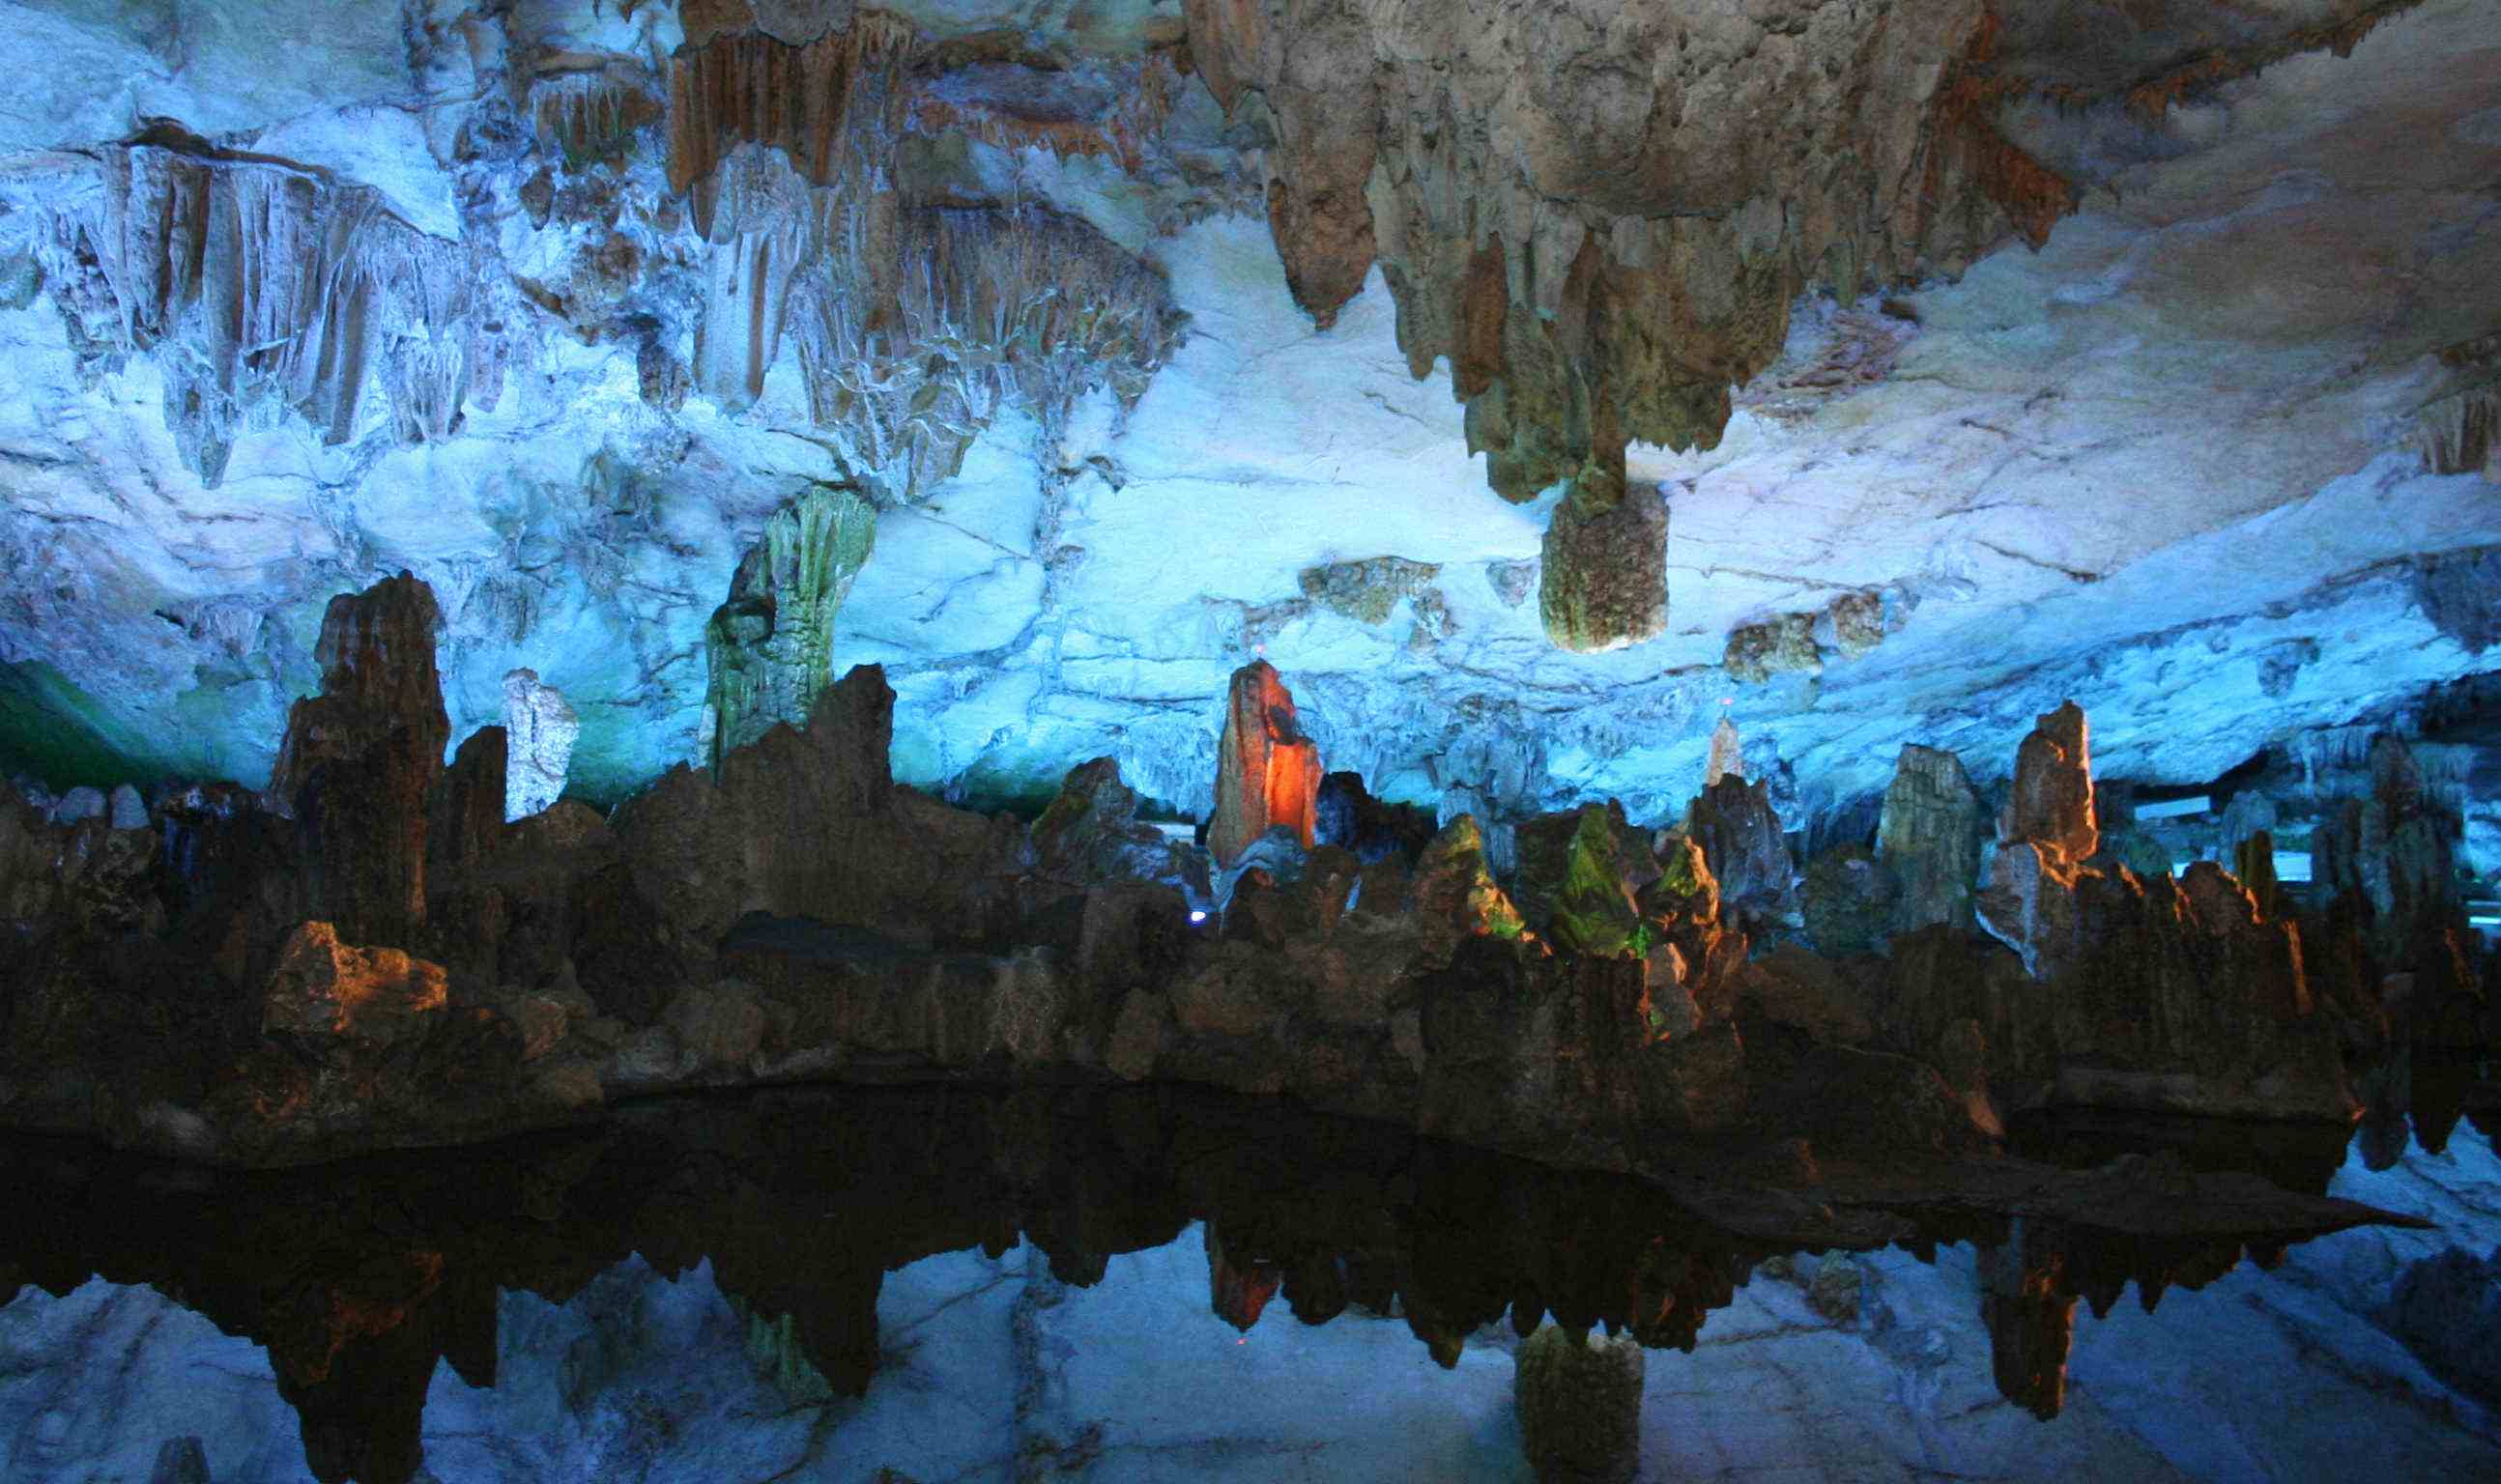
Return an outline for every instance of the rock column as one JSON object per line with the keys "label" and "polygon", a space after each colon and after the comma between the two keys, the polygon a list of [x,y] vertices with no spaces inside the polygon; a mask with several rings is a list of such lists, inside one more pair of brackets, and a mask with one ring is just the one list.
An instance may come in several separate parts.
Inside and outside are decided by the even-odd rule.
{"label": "rock column", "polygon": [[1884,796],[1878,835],[1878,859],[1892,874],[1899,887],[1893,929],[1905,934],[1938,922],[1965,932],[1973,926],[1972,898],[1979,872],[1982,807],[1960,760],[1952,752],[1913,744],[1904,747],[1897,761],[1896,774]]}
{"label": "rock column", "polygon": [[424,920],[427,803],[443,770],[450,727],[442,701],[434,643],[441,616],[428,585],[405,572],[358,594],[338,596],[328,606],[317,650],[322,676],[322,692],[294,704],[270,790],[280,808],[293,810],[307,843],[305,914],[332,922],[352,942],[405,944]]}
{"label": "rock column", "polygon": [[1208,847],[1220,865],[1231,866],[1250,844],[1274,827],[1291,828],[1307,849],[1314,844],[1320,764],[1316,744],[1300,733],[1294,700],[1274,668],[1261,660],[1237,671],[1232,677],[1226,721],[1219,745],[1219,770],[1215,809],[1208,833]]}

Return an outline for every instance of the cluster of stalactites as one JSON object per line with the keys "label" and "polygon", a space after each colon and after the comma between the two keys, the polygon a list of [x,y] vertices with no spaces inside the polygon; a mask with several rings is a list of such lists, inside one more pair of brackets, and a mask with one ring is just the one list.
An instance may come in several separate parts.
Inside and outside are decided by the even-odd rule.
{"label": "cluster of stalactites", "polygon": [[973,441],[1007,408],[1022,409],[1045,430],[1060,426],[1077,402],[1103,387],[1132,405],[1180,340],[1179,316],[1161,276],[1084,222],[1039,207],[953,208],[909,203],[893,185],[892,157],[909,123],[901,69],[908,40],[879,20],[794,49],[759,36],[725,37],[678,60],[672,82],[670,183],[688,194],[708,250],[706,301],[695,343],[694,384],[729,408],[755,402],[787,339],[795,349],[812,421],[844,440],[852,475],[895,501],[913,502],[957,472]]}
{"label": "cluster of stalactites", "polygon": [[202,146],[144,143],[103,151],[102,189],[58,221],[48,273],[81,351],[90,359],[150,352],[163,379],[166,420],[185,463],[209,485],[220,480],[237,435],[279,408],[293,409],[333,445],[357,438],[369,379],[378,379],[390,411],[390,432],[403,443],[444,440],[459,429],[466,404],[494,405],[504,373],[502,342],[483,329],[471,264],[463,247],[421,232],[388,212],[378,193],[270,161],[220,157]]}
{"label": "cluster of stalactites", "polygon": [[2015,230],[2037,244],[2073,200],[2064,182],[1997,135],[1980,70],[1994,37],[1984,9],[1968,0],[1905,0],[1873,22],[1833,13],[1784,25],[1750,16],[1701,17],[1665,3],[1610,7],[1608,22],[1477,0],[1422,12],[1361,0],[1295,0],[1259,8],[1188,0],[1189,41],[1203,78],[1236,121],[1268,136],[1269,214],[1290,291],[1325,329],[1377,261],[1396,301],[1399,342],[1417,377],[1446,360],[1493,488],[1515,502],[1565,484],[1558,534],[1546,554],[1542,610],[1551,639],[1577,651],[1639,642],[1665,628],[1664,526],[1647,490],[1627,500],[1623,449],[1632,441],[1682,448],[1715,445],[1730,414],[1730,394],[1781,353],[1790,304],[1812,284],[1853,299],[1864,285],[1961,262]]}

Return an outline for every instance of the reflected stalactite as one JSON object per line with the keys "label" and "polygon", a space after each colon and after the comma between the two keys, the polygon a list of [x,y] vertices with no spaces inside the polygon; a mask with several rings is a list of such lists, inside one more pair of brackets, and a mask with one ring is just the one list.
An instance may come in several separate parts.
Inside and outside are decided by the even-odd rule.
{"label": "reflected stalactite", "polygon": [[1210,1301],[1213,1313],[1246,1334],[1256,1325],[1268,1303],[1279,1294],[1284,1276],[1274,1263],[1243,1255],[1228,1255],[1217,1223],[1211,1220],[1203,1230],[1210,1279]]}
{"label": "reflected stalactite", "polygon": [[1979,1266],[1983,1289],[1982,1315],[1991,1338],[1993,1374],[2001,1394],[2045,1421],[2056,1417],[2064,1407],[2069,1351],[2072,1346],[2076,1296],[2061,1289],[2062,1274],[2057,1250],[2039,1251],[2026,1241],[2026,1228],[2018,1221],[2012,1241],[1983,1250]]}

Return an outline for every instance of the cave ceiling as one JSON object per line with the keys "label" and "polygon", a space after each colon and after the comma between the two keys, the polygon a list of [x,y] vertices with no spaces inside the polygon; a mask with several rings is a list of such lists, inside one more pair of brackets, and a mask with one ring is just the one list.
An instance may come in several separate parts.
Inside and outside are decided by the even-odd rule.
{"label": "cave ceiling", "polygon": [[1882,788],[1904,742],[1960,749],[1980,775],[2001,774],[2035,714],[2071,696],[2090,711],[2104,777],[2197,782],[2299,734],[2399,717],[2433,688],[2501,664],[2501,2],[1951,0],[409,0],[387,4],[0,2],[9,55],[33,58],[0,122],[0,759],[65,783],[179,774],[266,782],[329,598],[405,568],[434,588],[452,740],[504,718],[509,672],[529,668],[580,715],[571,787],[605,802],[790,709],[777,667],[888,668],[901,778],[978,802],[1047,796],[1070,766],[1103,754],[1165,807],[1206,812],[1229,672],[1263,657],[1287,678],[1323,759],[1392,796],[1517,813],[1608,795],[1651,817],[1683,808],[1722,714],[1796,820]]}

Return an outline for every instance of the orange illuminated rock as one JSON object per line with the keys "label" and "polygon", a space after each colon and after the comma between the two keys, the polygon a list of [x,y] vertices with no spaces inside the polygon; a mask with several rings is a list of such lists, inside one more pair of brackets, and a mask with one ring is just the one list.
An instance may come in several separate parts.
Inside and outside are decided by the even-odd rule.
{"label": "orange illuminated rock", "polygon": [[362,948],[343,943],[332,924],[316,921],[301,924],[286,941],[266,987],[263,1008],[263,1032],[312,1036],[346,1036],[368,1041],[389,1042],[422,1027],[424,1017],[444,1011],[448,1003],[446,970],[391,947]]}
{"label": "orange illuminated rock", "polygon": [[1314,843],[1316,806],[1321,772],[1317,745],[1299,732],[1294,700],[1273,667],[1261,660],[1237,671],[1232,677],[1226,723],[1219,746],[1219,774],[1207,844],[1218,863],[1229,866],[1259,837],[1280,825],[1293,829],[1306,848]]}

